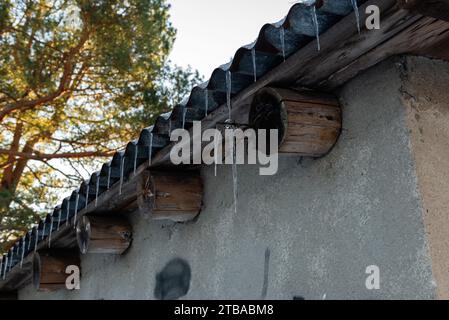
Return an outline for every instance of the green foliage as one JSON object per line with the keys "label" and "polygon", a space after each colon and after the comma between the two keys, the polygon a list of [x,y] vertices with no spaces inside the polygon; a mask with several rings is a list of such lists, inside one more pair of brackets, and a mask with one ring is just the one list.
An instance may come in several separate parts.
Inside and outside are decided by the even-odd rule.
{"label": "green foliage", "polygon": [[98,165],[99,159],[110,156],[112,152],[122,147],[143,128],[153,123],[157,115],[166,111],[183,97],[193,85],[200,80],[197,72],[172,65],[166,60],[175,39],[176,32],[169,20],[169,7],[164,0],[20,0],[14,1],[0,0],[0,223],[0,247],[5,244],[36,220],[37,214],[47,211],[61,194],[80,182],[80,175]]}

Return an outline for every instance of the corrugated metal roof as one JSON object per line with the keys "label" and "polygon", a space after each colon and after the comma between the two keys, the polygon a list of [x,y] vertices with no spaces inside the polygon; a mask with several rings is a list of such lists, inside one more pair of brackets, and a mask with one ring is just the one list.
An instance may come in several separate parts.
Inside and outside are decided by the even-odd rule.
{"label": "corrugated metal roof", "polygon": [[[315,39],[345,16],[353,12],[355,8],[367,0],[316,0],[311,0],[304,3],[294,4],[286,17],[277,23],[263,25],[256,41],[237,50],[232,61],[215,69],[207,82],[193,88],[188,98],[181,103],[175,106],[171,112],[160,115],[153,126],[142,130],[138,139],[130,142],[125,150],[117,152],[110,162],[104,164],[100,171],[96,172],[76,190],[59,205],[13,246],[8,253],[4,255],[0,265],[0,275],[3,279],[11,269],[22,261],[24,257],[31,253],[39,242],[46,240],[65,223],[112,186],[116,183],[126,181],[130,174],[146,161],[151,162],[151,158],[161,149],[169,144],[170,140],[169,136],[170,132],[178,128],[190,128],[193,121],[198,121],[227,102],[228,85],[230,89],[231,98],[246,88],[269,71],[283,62],[294,53]],[[358,24],[354,23],[355,29]]]}

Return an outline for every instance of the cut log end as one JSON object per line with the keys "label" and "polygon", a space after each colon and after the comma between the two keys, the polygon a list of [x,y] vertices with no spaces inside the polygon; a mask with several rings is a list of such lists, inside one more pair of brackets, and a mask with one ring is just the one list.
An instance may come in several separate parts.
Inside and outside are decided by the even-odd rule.
{"label": "cut log end", "polygon": [[76,230],[78,246],[82,254],[92,253],[103,254],[123,254],[129,247],[132,241],[132,227],[124,217],[114,216],[84,216],[78,221]]}
{"label": "cut log end", "polygon": [[177,222],[185,222],[194,219],[200,212],[202,204],[203,194],[203,186],[199,171],[177,172],[153,171],[148,173],[141,190],[138,200],[139,209],[141,213],[155,220],[169,220]]}
{"label": "cut log end", "polygon": [[[303,156],[320,157],[328,153],[335,144],[341,132],[342,122],[341,110],[337,99],[327,94],[323,94],[309,91],[298,91],[286,89],[265,88],[257,93],[253,101],[250,113],[250,124],[255,130],[264,129],[268,130],[273,129],[278,129],[279,145],[279,153],[290,154],[295,154]],[[266,145],[270,147],[269,134],[267,134],[267,138]],[[270,149],[267,153],[273,153]]]}
{"label": "cut log end", "polygon": [[67,251],[63,250],[46,250],[48,251],[35,252],[33,258],[33,284],[38,291],[45,292],[52,292],[66,288],[66,280],[69,275],[65,273],[68,266],[74,265],[80,268],[80,258],[78,253],[71,250]]}

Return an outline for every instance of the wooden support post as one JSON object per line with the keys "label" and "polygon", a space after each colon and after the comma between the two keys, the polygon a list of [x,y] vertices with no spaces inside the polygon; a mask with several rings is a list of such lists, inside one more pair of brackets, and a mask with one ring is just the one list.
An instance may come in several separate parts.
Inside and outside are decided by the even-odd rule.
{"label": "wooden support post", "polygon": [[123,254],[130,246],[132,238],[132,228],[125,217],[117,216],[83,216],[77,223],[76,231],[77,235],[77,242],[82,254],[92,253],[103,254]]}
{"label": "wooden support post", "polygon": [[66,280],[69,275],[65,273],[68,266],[74,265],[80,268],[80,259],[78,251],[60,249],[58,250],[47,250],[34,253],[33,262],[33,283],[38,291],[51,292],[66,288]]}
{"label": "wooden support post", "polygon": [[337,99],[330,95],[307,91],[298,91],[287,89],[265,88],[257,93],[253,101],[250,113],[250,125],[256,129],[279,129],[279,153],[290,154],[296,154],[304,156],[319,157],[327,154],[335,144],[341,131],[342,122],[341,109]]}
{"label": "wooden support post", "polygon": [[398,0],[398,3],[401,8],[409,10],[414,13],[443,20],[449,21],[449,0]]}
{"label": "wooden support post", "polygon": [[139,194],[138,201],[140,212],[151,217],[156,220],[170,220],[178,222],[184,222],[194,219],[200,212],[202,204],[203,192],[203,186],[199,171],[172,172],[158,171],[150,171],[147,175],[143,189]]}

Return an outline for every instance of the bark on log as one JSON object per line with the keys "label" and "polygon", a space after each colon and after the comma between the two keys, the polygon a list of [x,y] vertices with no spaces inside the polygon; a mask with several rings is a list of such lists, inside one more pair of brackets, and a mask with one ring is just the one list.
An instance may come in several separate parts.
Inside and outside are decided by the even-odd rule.
{"label": "bark on log", "polygon": [[171,220],[177,222],[185,222],[194,219],[200,212],[202,204],[203,192],[203,186],[199,171],[176,172],[152,171],[146,176],[142,192],[139,192],[138,202],[140,211],[142,214],[150,216],[155,220]]}
{"label": "bark on log", "polygon": [[77,235],[77,242],[81,253],[84,254],[90,253],[101,254],[123,254],[130,246],[132,239],[132,228],[126,218],[118,216],[83,216],[77,223],[76,231]]}
{"label": "bark on log", "polygon": [[34,253],[33,262],[33,283],[38,291],[51,292],[67,288],[66,287],[66,279],[70,275],[66,273],[66,268],[71,265],[74,265],[80,267],[80,259],[78,251],[59,249],[61,250],[51,250],[41,251]]}
{"label": "bark on log", "polygon": [[257,93],[253,101],[250,113],[250,125],[256,129],[279,129],[279,153],[290,154],[296,154],[304,156],[319,157],[328,153],[335,144],[340,134],[342,125],[342,119],[341,110],[337,99],[330,95],[308,91],[297,91],[288,89],[268,88],[264,88]]}

